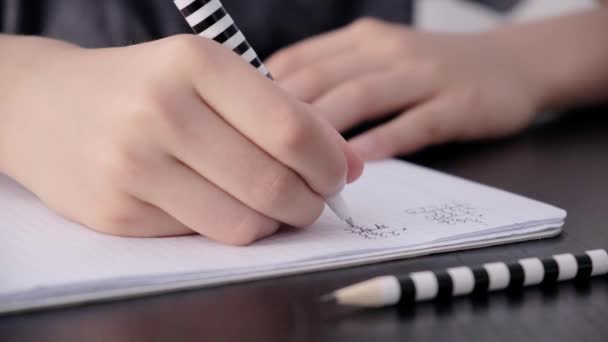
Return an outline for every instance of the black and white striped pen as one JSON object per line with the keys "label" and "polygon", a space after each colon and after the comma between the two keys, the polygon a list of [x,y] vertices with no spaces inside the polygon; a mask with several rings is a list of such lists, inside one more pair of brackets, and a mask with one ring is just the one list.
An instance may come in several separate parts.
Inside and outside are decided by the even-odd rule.
{"label": "black and white striped pen", "polygon": [[[274,79],[259,58],[242,33],[238,28],[219,0],[174,0],[174,3],[182,14],[193,31],[198,35],[215,41],[232,50],[253,66],[261,73],[270,79]],[[335,214],[349,225],[354,227],[354,221],[342,196],[339,193],[326,199],[326,203]]]}
{"label": "black and white striped pen", "polygon": [[323,297],[322,301],[334,301],[339,304],[344,305],[366,307],[380,307],[399,304],[409,305],[418,302],[439,299],[504,290],[517,290],[527,286],[542,285],[550,285],[558,282],[576,279],[583,279],[608,274],[608,254],[605,249],[589,250],[581,255],[565,254],[555,255],[548,259],[526,258],[510,264],[500,262],[488,263],[476,268],[462,267],[449,268],[441,272],[424,271],[411,273],[403,277],[391,276],[381,276],[336,291]]}
{"label": "black and white striped pen", "polygon": [[262,74],[272,79],[271,75],[259,58],[242,33],[238,28],[219,0],[174,0],[174,3],[180,11],[193,31],[198,35],[215,41],[232,50],[257,69]]}

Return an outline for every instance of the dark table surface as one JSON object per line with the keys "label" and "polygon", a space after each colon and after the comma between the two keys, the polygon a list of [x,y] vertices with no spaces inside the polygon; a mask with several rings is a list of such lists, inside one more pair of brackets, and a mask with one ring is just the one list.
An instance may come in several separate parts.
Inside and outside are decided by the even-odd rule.
{"label": "dark table surface", "polygon": [[460,298],[448,303],[428,303],[409,308],[394,308],[364,311],[318,304],[319,295],[339,287],[377,275],[396,272],[400,273],[501,260],[512,260],[528,256],[547,256],[561,252],[579,252],[594,248],[608,248],[608,110],[594,109],[575,113],[535,128],[519,136],[505,140],[480,144],[454,145],[428,150],[409,159],[424,165],[521,194],[562,207],[569,212],[564,233],[556,238],[351,268],[129,300],[9,316],[0,318],[0,341],[44,340],[48,341],[95,340],[104,341],[206,340],[211,341],[321,341],[325,340],[368,341],[510,341],[519,340],[542,341],[608,341],[608,277],[598,278],[587,284],[565,284],[549,289],[529,289],[520,294],[498,293],[485,298]]}

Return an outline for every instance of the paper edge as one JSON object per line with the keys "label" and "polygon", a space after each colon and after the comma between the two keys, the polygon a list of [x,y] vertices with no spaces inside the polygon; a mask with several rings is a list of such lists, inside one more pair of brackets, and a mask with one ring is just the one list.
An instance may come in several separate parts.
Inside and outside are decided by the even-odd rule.
{"label": "paper edge", "polygon": [[212,280],[204,279],[190,280],[183,282],[174,282],[149,286],[141,286],[67,296],[38,300],[10,305],[0,309],[0,316],[12,315],[29,312],[69,307],[134,298],[138,298],[197,289],[214,287],[241,282],[284,277],[299,274],[310,273],[352,267],[402,259],[408,259],[421,256],[488,247],[493,246],[525,241],[536,240],[558,236],[564,230],[562,226],[520,236],[508,236],[481,241],[477,241],[451,246],[432,247],[411,251],[398,252],[394,254],[359,260],[348,260],[320,265],[308,265],[300,267],[296,266],[289,270],[272,270],[246,275],[234,275]]}

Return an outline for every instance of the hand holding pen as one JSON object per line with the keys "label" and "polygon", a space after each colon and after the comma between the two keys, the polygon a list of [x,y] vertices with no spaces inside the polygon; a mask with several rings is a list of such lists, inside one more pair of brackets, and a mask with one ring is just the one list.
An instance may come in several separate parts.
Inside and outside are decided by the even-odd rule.
{"label": "hand holding pen", "polygon": [[[2,134],[3,140],[20,149],[1,158],[3,169],[61,214],[98,231],[115,235],[140,237],[169,236],[197,233],[224,243],[244,245],[274,233],[282,223],[302,228],[316,220],[325,206],[325,198],[338,193],[347,182],[357,179],[363,166],[339,134],[311,112],[311,108],[288,95],[232,52],[215,42],[192,35],[183,35],[129,47],[95,50],[39,38],[2,38],[8,58],[21,53],[21,65],[33,65],[38,72],[11,70],[10,76],[22,81],[10,90],[16,93],[27,92],[26,101],[3,102],[2,111],[19,113],[9,124],[17,128]],[[19,48],[11,50],[11,42],[19,42]]]}
{"label": "hand holding pen", "polygon": [[[174,3],[196,35],[213,40],[238,54],[243,59],[254,67],[263,75],[272,80],[273,78],[254,50],[247,41],[244,35],[238,28],[219,0],[174,0]],[[352,215],[345,201],[339,192],[326,198],[327,204],[339,218],[352,227],[354,223]]]}

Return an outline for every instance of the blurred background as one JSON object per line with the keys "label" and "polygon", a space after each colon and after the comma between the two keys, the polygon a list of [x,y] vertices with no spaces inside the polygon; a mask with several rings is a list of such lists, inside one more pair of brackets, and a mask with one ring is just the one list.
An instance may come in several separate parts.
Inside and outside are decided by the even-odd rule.
{"label": "blurred background", "polygon": [[482,0],[478,1],[468,0],[416,0],[414,8],[414,21],[416,27],[423,30],[433,31],[470,32],[488,29],[505,22],[520,22],[545,17],[558,15],[578,10],[586,9],[596,6],[597,2],[593,0]]}

